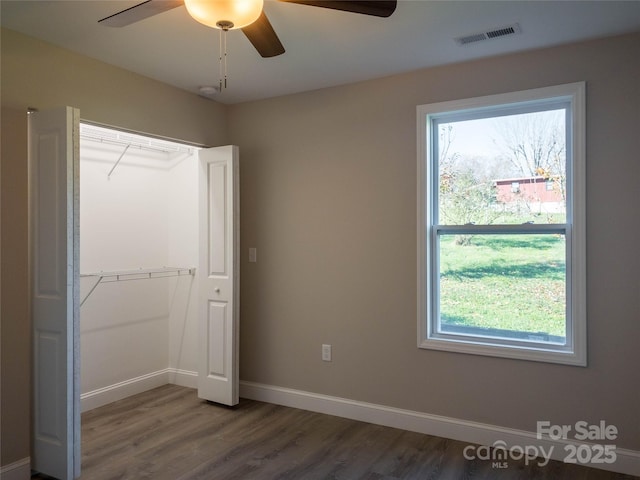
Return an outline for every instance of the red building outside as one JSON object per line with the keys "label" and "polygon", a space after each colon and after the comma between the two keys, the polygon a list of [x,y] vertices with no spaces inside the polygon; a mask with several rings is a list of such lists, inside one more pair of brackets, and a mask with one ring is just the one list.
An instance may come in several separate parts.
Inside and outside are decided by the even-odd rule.
{"label": "red building outside", "polygon": [[500,203],[514,206],[525,203],[531,206],[536,205],[544,210],[551,211],[564,210],[564,200],[559,179],[540,176],[526,177],[499,179],[495,181],[496,189],[496,200]]}

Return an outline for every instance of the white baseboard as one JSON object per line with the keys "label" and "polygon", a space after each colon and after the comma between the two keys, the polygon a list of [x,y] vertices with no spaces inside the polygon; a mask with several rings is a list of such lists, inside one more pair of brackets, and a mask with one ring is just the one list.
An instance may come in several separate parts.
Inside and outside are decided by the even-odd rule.
{"label": "white baseboard", "polygon": [[[516,452],[527,447],[543,448],[545,452],[551,452],[551,459],[563,461],[567,454],[565,447],[569,445],[592,445],[564,440],[553,440],[549,438],[538,439],[536,433],[419,412],[401,409],[336,397],[251,382],[240,381],[240,396],[245,398],[347,418],[470,443],[509,449]],[[640,476],[640,452],[616,448],[616,462],[609,464],[586,464],[587,466],[620,473]]]}
{"label": "white baseboard", "polygon": [[5,480],[29,480],[31,476],[30,463],[30,457],[27,457],[7,465],[5,465],[0,467],[0,479]]}
{"label": "white baseboard", "polygon": [[143,375],[85,393],[81,394],[81,411],[84,412],[128,397],[169,383],[169,368]]}
{"label": "white baseboard", "polygon": [[178,369],[169,368],[169,383],[185,387],[192,388],[197,388],[198,374],[199,373],[191,371]]}
{"label": "white baseboard", "polygon": [[197,388],[197,372],[190,371],[171,368],[167,368],[120,382],[116,384],[111,385],[81,394],[81,411],[84,412],[149,390],[167,384],[174,384],[191,388]]}

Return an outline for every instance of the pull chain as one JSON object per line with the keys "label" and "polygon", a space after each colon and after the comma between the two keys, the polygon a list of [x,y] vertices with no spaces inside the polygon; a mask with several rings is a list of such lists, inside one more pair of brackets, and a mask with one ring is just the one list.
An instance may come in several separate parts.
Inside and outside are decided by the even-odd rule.
{"label": "pull chain", "polygon": [[224,30],[223,34],[224,40],[224,87],[226,90],[227,86],[227,38],[227,34],[228,30]]}
{"label": "pull chain", "polygon": [[233,27],[233,23],[229,22],[218,22],[220,40],[219,43],[219,90],[221,91],[227,88],[227,33],[229,28]]}
{"label": "pull chain", "polygon": [[222,89],[222,81],[223,75],[222,68],[223,46],[222,44],[223,40],[222,35],[224,30],[220,29],[219,32],[219,91],[223,90]]}

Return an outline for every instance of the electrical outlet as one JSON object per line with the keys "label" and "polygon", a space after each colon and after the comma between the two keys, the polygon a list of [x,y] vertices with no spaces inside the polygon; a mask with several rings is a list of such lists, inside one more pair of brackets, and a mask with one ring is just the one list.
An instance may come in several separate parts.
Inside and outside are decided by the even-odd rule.
{"label": "electrical outlet", "polygon": [[325,361],[330,362],[332,359],[332,346],[329,344],[323,344],[322,347],[322,360]]}

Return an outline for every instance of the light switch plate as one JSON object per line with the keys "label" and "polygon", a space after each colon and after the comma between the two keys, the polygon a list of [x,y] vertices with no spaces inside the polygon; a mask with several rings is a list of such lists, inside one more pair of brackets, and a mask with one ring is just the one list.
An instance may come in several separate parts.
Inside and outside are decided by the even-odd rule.
{"label": "light switch plate", "polygon": [[322,347],[322,360],[325,361],[330,362],[332,359],[332,348],[330,344],[323,344]]}

